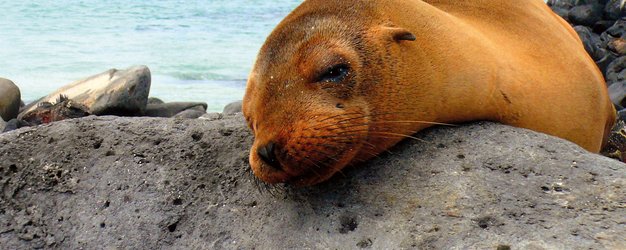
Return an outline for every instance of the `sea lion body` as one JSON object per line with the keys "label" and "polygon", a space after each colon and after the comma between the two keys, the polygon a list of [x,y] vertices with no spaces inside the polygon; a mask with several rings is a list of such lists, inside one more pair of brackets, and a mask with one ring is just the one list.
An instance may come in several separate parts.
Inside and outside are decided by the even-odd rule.
{"label": "sea lion body", "polygon": [[530,129],[567,139],[592,152],[599,152],[615,120],[615,111],[609,99],[603,77],[571,27],[547,7],[543,1],[474,0],[468,1],[441,0],[421,1],[417,0],[339,1],[307,0],[282,21],[267,39],[261,50],[249,79],[243,103],[243,112],[255,134],[255,142],[251,150],[250,162],[256,176],[269,183],[286,182],[302,185],[310,185],[326,180],[346,166],[373,157],[411,134],[438,123],[454,123],[479,120],[495,121],[514,126]]}

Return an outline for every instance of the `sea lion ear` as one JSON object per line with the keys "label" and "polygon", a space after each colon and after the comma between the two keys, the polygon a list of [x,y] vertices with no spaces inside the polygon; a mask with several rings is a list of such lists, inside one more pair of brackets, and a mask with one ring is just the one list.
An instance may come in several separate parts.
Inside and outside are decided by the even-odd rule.
{"label": "sea lion ear", "polygon": [[396,42],[407,41],[415,41],[416,39],[415,35],[408,30],[403,28],[396,27],[382,26],[383,27],[379,27],[379,30],[386,39],[390,39]]}
{"label": "sea lion ear", "polygon": [[392,39],[396,41],[396,42],[405,41],[415,41],[416,39],[415,35],[409,31],[403,28],[389,28],[389,31],[392,37]]}

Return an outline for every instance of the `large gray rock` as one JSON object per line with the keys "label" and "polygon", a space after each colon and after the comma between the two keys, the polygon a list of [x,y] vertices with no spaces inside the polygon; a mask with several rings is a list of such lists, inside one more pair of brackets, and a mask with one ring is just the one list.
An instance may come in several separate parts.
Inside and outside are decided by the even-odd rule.
{"label": "large gray rock", "polygon": [[0,78],[0,118],[6,121],[10,120],[17,117],[20,107],[21,98],[21,94],[19,88],[11,81],[7,79]]}
{"label": "large gray rock", "polygon": [[37,101],[30,104],[24,108],[21,114],[24,114],[35,109],[37,105],[42,102],[49,102],[53,103],[58,99],[61,94],[76,102],[81,103],[89,108],[90,113],[96,115],[105,115],[109,114],[120,115],[141,115],[145,111],[151,83],[151,77],[149,69],[145,66],[135,66],[124,70],[111,69],[105,72],[74,82],[59,89],[45,97]]}
{"label": "large gray rock", "polygon": [[2,133],[2,130],[3,132],[6,125],[6,123],[0,116],[0,133]]}
{"label": "large gray rock", "polygon": [[252,140],[241,115],[211,121],[145,118],[90,117],[17,130],[0,135],[0,212],[0,247],[8,249],[23,249],[39,247],[66,249],[86,248],[176,249],[352,249],[369,247],[373,249],[564,249],[624,249],[626,245],[626,165],[608,158],[589,153],[569,142],[530,131],[489,123],[434,129],[418,134],[425,142],[408,141],[364,165],[345,171],[328,182],[311,188],[269,187],[258,185],[250,175],[247,156]]}

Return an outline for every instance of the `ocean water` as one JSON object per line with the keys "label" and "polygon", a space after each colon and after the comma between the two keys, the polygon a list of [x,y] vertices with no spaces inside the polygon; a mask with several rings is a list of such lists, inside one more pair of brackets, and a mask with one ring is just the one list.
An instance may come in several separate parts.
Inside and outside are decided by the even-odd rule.
{"label": "ocean water", "polygon": [[303,1],[299,0],[111,0],[0,0],[3,12],[0,22],[0,77],[11,79],[21,88],[22,99],[28,102],[46,95],[64,85],[111,68],[123,69],[133,65],[147,65],[152,71],[151,95],[167,101],[200,101],[208,103],[210,111],[220,111],[225,104],[243,97],[246,79],[260,47],[271,30],[292,10]]}

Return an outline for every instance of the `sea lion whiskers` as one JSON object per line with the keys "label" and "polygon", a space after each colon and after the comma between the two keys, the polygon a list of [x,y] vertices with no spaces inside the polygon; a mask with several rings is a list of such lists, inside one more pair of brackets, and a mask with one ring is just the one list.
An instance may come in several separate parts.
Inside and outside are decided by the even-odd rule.
{"label": "sea lion whiskers", "polygon": [[314,129],[322,129],[327,127],[316,127],[314,126],[325,125],[335,125],[343,123],[350,120],[356,119],[363,118],[363,116],[351,117],[342,118],[342,117],[343,116],[347,116],[355,114],[362,115],[361,113],[345,113],[347,114],[342,114],[334,116],[332,117],[335,118],[341,118],[337,121],[329,121],[329,119],[328,118],[321,121],[317,121],[317,123],[313,122],[314,123],[303,129],[309,129],[315,127]]}
{"label": "sea lion whiskers", "polygon": [[270,196],[277,198],[278,197],[274,191],[285,191],[278,188],[281,186],[276,185],[272,185],[265,182],[255,177],[254,173],[251,168],[246,168],[246,170],[243,174],[245,178],[250,179],[254,184],[258,192],[262,194],[262,193],[266,192],[270,194]]}
{"label": "sea lion whiskers", "polygon": [[444,123],[436,122],[420,121],[416,120],[416,121],[403,120],[399,120],[397,121],[385,121],[369,122],[369,124],[390,123],[414,123],[425,124],[438,125],[445,126],[456,127],[459,125]]}
{"label": "sea lion whiskers", "polygon": [[384,132],[372,132],[373,137],[375,137],[378,135],[387,135],[392,136],[387,138],[390,138],[399,137],[413,139],[421,142],[428,143],[433,143],[426,140],[412,136],[398,133]]}
{"label": "sea lion whiskers", "polygon": [[[316,122],[321,123],[329,120],[332,119],[344,116],[353,115],[362,115],[360,116],[352,117],[348,117],[345,119],[340,120],[336,121],[333,121],[333,123],[328,123],[331,124],[343,123],[343,122],[355,119],[371,117],[376,117],[385,115],[400,114],[410,114],[409,110],[404,112],[400,111],[398,112],[387,112],[383,113],[365,114],[362,112],[356,112],[346,113],[324,118],[324,119],[318,121]],[[319,125],[315,123],[308,127]]]}
{"label": "sea lion whiskers", "polygon": [[[360,135],[354,135],[354,137],[351,136],[353,135],[335,135],[333,136],[319,136],[307,137],[310,138],[322,138],[326,139],[337,138],[343,138],[347,137],[351,138],[355,138],[364,137]],[[395,154],[392,152],[388,149],[384,148],[380,148],[380,147],[369,142],[365,140],[363,140],[359,142],[361,142],[372,149],[377,150],[381,150],[385,152],[391,154]],[[355,141],[344,141],[332,140],[332,142],[342,144],[348,144],[350,145],[355,143]],[[342,148],[337,147],[327,144],[313,144],[315,145],[319,145],[327,147],[334,148],[335,150],[339,150]],[[363,151],[367,154],[373,157],[378,158],[382,158],[377,154],[375,154],[369,151]],[[355,160],[360,161],[364,161],[367,160],[359,157],[355,157]],[[375,137],[377,137],[384,138],[379,136],[374,136]]]}
{"label": "sea lion whiskers", "polygon": [[[431,121],[409,120],[398,120],[396,121],[393,120],[389,121],[368,121],[367,123],[355,124],[350,124],[355,126],[375,124],[392,123],[416,123],[436,125],[449,126],[457,126],[457,125],[445,123]],[[355,117],[351,117],[331,123],[327,123],[328,126],[317,127],[314,129],[321,129],[335,125],[347,123],[349,121],[365,118],[374,118],[385,115],[402,114],[406,112],[386,112],[388,113],[374,114],[367,114],[369,115],[364,114],[361,116]],[[320,124],[314,124],[309,127],[315,126]],[[335,117],[340,117],[339,115]]]}
{"label": "sea lion whiskers", "polygon": [[352,113],[348,113],[340,114],[324,118],[324,119],[317,121],[318,122],[322,122],[332,119],[346,115],[359,114],[363,114],[359,112],[354,112]]}
{"label": "sea lion whiskers", "polygon": [[363,130],[355,130],[353,131],[346,131],[347,134],[339,135],[337,137],[347,136],[356,135],[354,134],[349,134],[349,132],[369,132],[368,134],[371,136],[382,135],[386,135],[399,137],[408,138],[416,140],[427,143],[431,143],[427,141],[410,135],[398,133],[390,132],[375,131]]}
{"label": "sea lion whiskers", "polygon": [[[314,161],[307,156],[304,156],[303,159],[307,160],[312,163],[316,168],[317,166],[317,169],[324,169]],[[313,169],[315,168],[309,168],[308,170],[312,171],[316,176],[321,177],[321,175],[317,172]],[[318,163],[323,164],[322,162],[317,161]]]}
{"label": "sea lion whiskers", "polygon": [[369,122],[357,124],[351,124],[348,126],[339,126],[335,128],[330,129],[330,131],[340,129],[355,127],[368,126],[372,124],[396,123],[409,123],[426,124],[435,125],[448,126],[455,127],[459,125],[435,122],[419,121],[380,121],[378,122]]}

